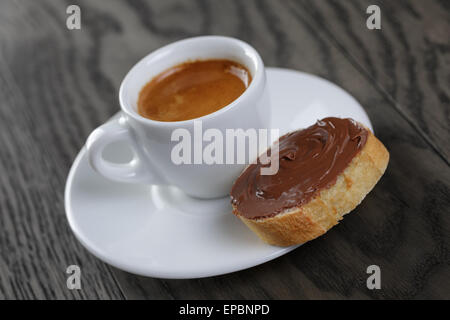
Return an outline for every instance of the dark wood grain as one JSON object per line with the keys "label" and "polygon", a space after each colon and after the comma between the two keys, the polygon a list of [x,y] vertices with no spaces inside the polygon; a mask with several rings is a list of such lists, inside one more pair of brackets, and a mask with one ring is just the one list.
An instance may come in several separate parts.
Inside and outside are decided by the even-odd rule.
{"label": "dark wood grain", "polygon": [[[106,118],[115,108],[114,88],[104,76],[98,72],[94,46],[85,46],[86,52],[75,50],[75,42],[63,27],[65,6],[49,8],[42,3],[2,1],[0,5],[0,95],[2,99],[0,110],[0,189],[0,298],[14,299],[76,298],[123,299],[123,295],[114,277],[111,268],[87,253],[72,235],[65,216],[63,191],[67,174],[73,159],[91,129]],[[80,266],[82,290],[69,290],[66,285],[66,268],[73,264]],[[91,108],[98,101],[103,104],[103,108]],[[83,63],[83,67],[77,66],[76,61]],[[77,59],[73,59],[75,51],[78,51]]]}
{"label": "dark wood grain", "polygon": [[[423,1],[419,0],[381,1],[374,2],[370,0],[354,1],[325,0],[313,1],[293,1],[289,2],[292,9],[298,14],[312,16],[317,23],[317,29],[324,32],[332,44],[338,47],[355,67],[371,80],[377,88],[419,133],[443,158],[449,165],[450,161],[450,58],[450,1]],[[366,26],[366,9],[371,4],[377,4],[381,11],[381,30],[369,30]]]}
{"label": "dark wood grain", "polygon": [[[7,1],[0,2],[0,95],[3,100],[0,109],[0,253],[0,298],[49,298],[156,299],[257,298],[268,299],[353,298],[372,299],[395,298],[450,298],[450,172],[448,164],[448,72],[449,52],[442,31],[448,24],[448,8],[445,1],[433,1],[429,12],[418,1],[382,2],[382,31],[368,31],[365,25],[367,1],[271,1],[267,0],[193,1]],[[88,254],[73,237],[65,220],[63,197],[64,183],[72,161],[90,132],[118,110],[117,91],[123,76],[136,61],[149,52],[172,41],[201,34],[219,34],[237,37],[249,42],[261,53],[266,65],[292,68],[316,74],[337,83],[357,98],[369,114],[377,135],[390,151],[391,160],[385,176],[359,207],[327,234],[278,259],[251,269],[227,275],[197,280],[166,280],[138,277],[108,266]],[[83,274],[83,290],[75,291],[67,290],[65,268],[70,264],[80,264]],[[65,28],[66,6],[73,3],[80,5],[82,12],[82,30],[70,31]],[[372,264],[380,265],[382,272],[382,290],[371,291],[366,288],[366,267]]]}

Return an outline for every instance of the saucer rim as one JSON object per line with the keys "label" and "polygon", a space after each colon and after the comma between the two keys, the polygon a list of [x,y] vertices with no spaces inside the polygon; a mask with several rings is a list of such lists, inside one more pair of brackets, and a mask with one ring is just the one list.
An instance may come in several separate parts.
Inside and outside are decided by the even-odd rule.
{"label": "saucer rim", "polygon": [[[188,272],[173,272],[159,271],[148,267],[143,268],[118,261],[112,258],[96,245],[80,235],[82,233],[74,219],[74,215],[71,208],[71,202],[70,195],[75,175],[78,168],[86,153],[86,148],[84,145],[74,160],[68,175],[64,193],[66,217],[73,234],[86,250],[102,261],[118,269],[141,276],[163,279],[196,279],[223,275],[251,268],[275,259],[294,250],[302,244],[284,248],[280,247],[277,251],[259,260],[255,261],[250,265],[247,263],[231,268],[224,265],[223,270],[213,269],[209,272],[202,271]],[[120,114],[120,111],[111,118],[108,121]]]}

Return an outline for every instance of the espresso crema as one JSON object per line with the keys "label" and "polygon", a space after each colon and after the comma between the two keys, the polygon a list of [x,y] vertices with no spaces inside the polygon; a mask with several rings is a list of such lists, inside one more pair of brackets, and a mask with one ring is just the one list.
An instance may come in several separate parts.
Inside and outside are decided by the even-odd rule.
{"label": "espresso crema", "polygon": [[183,121],[198,118],[212,113],[228,105],[241,96],[250,84],[252,79],[250,73],[246,67],[235,61],[220,59],[200,60],[186,62],[175,66],[159,74],[143,87],[139,95],[138,104],[138,113],[144,117],[159,121]]}

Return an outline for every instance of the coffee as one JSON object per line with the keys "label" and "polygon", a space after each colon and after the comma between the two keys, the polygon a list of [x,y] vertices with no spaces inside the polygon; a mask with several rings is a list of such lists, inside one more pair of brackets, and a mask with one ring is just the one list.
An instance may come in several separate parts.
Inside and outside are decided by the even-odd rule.
{"label": "coffee", "polygon": [[180,121],[198,118],[216,111],[226,106],[238,98],[248,87],[252,79],[249,71],[242,65],[234,61],[219,59],[221,60],[200,60],[187,62],[173,67],[159,74],[143,87],[139,95],[138,104],[138,111],[141,116],[158,121]]}

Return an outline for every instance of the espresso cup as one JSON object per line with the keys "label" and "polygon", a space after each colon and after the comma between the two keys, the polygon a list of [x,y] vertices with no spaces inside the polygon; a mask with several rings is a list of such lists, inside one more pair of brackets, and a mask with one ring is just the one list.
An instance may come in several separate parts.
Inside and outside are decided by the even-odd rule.
{"label": "espresso cup", "polygon": [[[115,181],[159,185],[172,185],[178,187],[188,195],[198,198],[216,198],[228,195],[234,181],[247,165],[242,163],[214,164],[196,161],[189,163],[180,163],[172,160],[173,149],[179,142],[173,140],[173,133],[178,129],[182,129],[193,137],[199,134],[199,124],[203,132],[209,129],[215,129],[225,137],[227,129],[268,129],[270,121],[270,104],[266,84],[266,75],[262,59],[255,49],[245,42],[233,38],[218,36],[202,36],[179,41],[163,47],[149,54],[136,64],[125,77],[120,88],[119,96],[122,113],[119,117],[95,129],[88,138],[86,144],[89,161],[93,169],[105,177]],[[151,120],[140,115],[137,111],[137,104],[140,91],[153,77],[170,68],[188,60],[226,59],[238,62],[248,69],[252,77],[252,81],[241,96],[226,106],[213,113],[192,120],[168,122]],[[124,140],[133,151],[133,159],[127,163],[113,163],[103,158],[103,151],[109,144]],[[193,143],[192,154],[199,147]]]}

